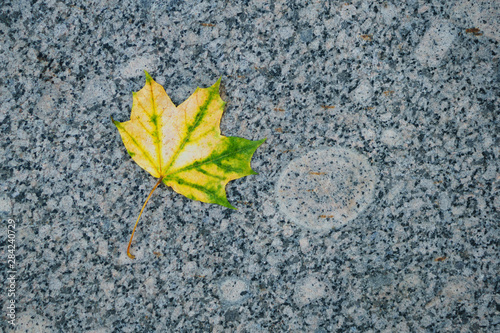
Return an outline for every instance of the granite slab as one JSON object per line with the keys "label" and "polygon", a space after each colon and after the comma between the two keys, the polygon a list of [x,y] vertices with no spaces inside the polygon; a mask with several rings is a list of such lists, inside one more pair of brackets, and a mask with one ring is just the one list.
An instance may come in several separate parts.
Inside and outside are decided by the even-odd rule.
{"label": "granite slab", "polygon": [[[499,228],[500,217],[499,82],[500,4],[494,0],[322,1],[34,0],[3,0],[0,9],[0,193],[2,280],[0,332],[498,332],[500,328]],[[227,103],[221,126],[223,135],[267,140],[256,152],[251,165],[259,174],[232,181],[227,187],[228,199],[238,210],[192,201],[163,186],[157,189],[144,212],[132,246],[137,260],[127,258],[126,247],[134,221],[155,180],[130,159],[110,118],[129,120],[133,92],[144,86],[144,69],[165,88],[175,104],[181,104],[198,86],[206,88],[222,77],[221,94]],[[15,264],[7,261],[14,252]]]}

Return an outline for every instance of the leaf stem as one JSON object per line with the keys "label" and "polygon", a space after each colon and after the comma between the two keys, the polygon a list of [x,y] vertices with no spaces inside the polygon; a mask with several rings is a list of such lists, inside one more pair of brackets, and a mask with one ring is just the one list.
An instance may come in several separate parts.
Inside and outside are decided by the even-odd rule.
{"label": "leaf stem", "polygon": [[158,181],[153,188],[149,194],[144,204],[143,205],[141,210],[134,227],[131,235],[130,240],[128,244],[127,250],[127,254],[131,259],[135,259],[135,256],[130,253],[130,249],[134,234],[140,218],[146,205],[149,200],[151,196],[155,190],[163,180],[163,177],[160,177]]}

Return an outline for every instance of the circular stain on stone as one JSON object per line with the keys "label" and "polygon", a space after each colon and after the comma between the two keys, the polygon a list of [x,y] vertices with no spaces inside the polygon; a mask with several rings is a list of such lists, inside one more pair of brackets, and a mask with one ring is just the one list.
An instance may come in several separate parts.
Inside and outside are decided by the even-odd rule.
{"label": "circular stain on stone", "polygon": [[358,216],[372,202],[376,178],[375,171],[364,156],[351,149],[339,148],[332,148],[313,151],[292,161],[282,173],[277,184],[276,195],[280,210],[285,215],[293,222],[305,228],[320,231],[341,227]]}
{"label": "circular stain on stone", "polygon": [[225,302],[230,303],[238,303],[243,301],[249,297],[248,284],[244,281],[240,279],[234,278],[229,278],[225,280],[220,284],[220,293],[221,297]]}
{"label": "circular stain on stone", "polygon": [[322,298],[326,296],[326,285],[313,276],[309,276],[304,279],[298,282],[295,288],[294,296],[296,302],[299,306],[303,306],[309,304],[314,301],[318,299]]}

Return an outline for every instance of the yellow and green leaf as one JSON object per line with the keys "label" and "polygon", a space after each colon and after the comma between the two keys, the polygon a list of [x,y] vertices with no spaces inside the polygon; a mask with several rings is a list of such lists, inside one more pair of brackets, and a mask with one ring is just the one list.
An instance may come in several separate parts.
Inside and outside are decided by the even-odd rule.
{"label": "yellow and green leaf", "polygon": [[186,197],[208,203],[213,203],[234,209],[227,199],[225,187],[229,181],[249,175],[256,174],[251,168],[250,163],[253,153],[266,140],[253,141],[243,138],[222,136],[220,132],[220,123],[225,103],[219,95],[220,79],[209,88],[199,88],[184,102],[176,107],[172,102],[161,85],[155,82],[146,71],[146,84],[141,90],[133,94],[133,103],[130,120],[125,122],[113,121],[119,131],[124,144],[129,154],[138,165],[160,181]]}

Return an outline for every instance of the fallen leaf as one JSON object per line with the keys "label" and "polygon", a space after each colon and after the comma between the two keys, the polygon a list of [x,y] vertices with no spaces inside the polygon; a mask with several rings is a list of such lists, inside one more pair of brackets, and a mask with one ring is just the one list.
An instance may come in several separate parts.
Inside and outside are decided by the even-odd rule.
{"label": "fallen leaf", "polygon": [[145,202],[134,227],[127,251],[128,257],[135,258],[130,253],[130,247],[136,227],[143,210],[156,187],[162,182],[178,193],[194,200],[221,205],[233,209],[226,196],[225,186],[229,181],[257,173],[252,170],[250,164],[253,153],[265,140],[254,141],[237,137],[225,137],[220,134],[220,122],[225,103],[219,95],[220,79],[210,88],[199,88],[184,102],[176,107],[172,102],[162,86],[155,82],[146,71],[146,85],[138,92],[133,94],[133,103],[130,121],[119,122],[112,119],[120,134],[127,151],[136,163],[158,180]]}
{"label": "fallen leaf", "polygon": [[479,30],[481,29],[475,28],[468,28],[467,30],[466,28],[466,33],[471,33],[475,36],[480,36],[484,34]]}
{"label": "fallen leaf", "polygon": [[371,34],[364,34],[360,36],[363,40],[368,41],[373,41],[373,35]]}

